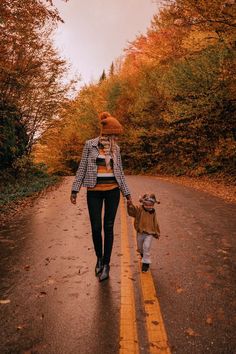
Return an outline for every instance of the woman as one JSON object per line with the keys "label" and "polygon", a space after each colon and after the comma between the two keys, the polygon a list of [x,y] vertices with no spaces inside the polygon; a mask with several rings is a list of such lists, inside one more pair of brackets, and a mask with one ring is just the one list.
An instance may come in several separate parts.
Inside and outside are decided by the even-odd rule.
{"label": "woman", "polygon": [[[82,186],[87,187],[87,202],[91,225],[93,242],[95,251],[97,258],[97,262],[95,268],[95,275],[98,276],[101,282],[109,277],[110,266],[109,266],[113,243],[114,234],[113,230],[115,218],[120,198],[120,190],[126,199],[131,201],[131,196],[125,180],[120,153],[120,149],[116,143],[118,135],[123,132],[123,128],[116,118],[112,117],[107,111],[100,114],[101,126],[101,133],[99,137],[86,141],[82,156],[72,188],[71,197],[71,202],[75,205],[77,194]],[[104,248],[102,238],[102,215],[103,201],[105,206],[104,219]]]}

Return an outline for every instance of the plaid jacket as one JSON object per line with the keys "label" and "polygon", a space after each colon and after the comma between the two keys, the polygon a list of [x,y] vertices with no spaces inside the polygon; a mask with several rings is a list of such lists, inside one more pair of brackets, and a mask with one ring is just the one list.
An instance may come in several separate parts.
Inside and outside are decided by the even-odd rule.
{"label": "plaid jacket", "polygon": [[[97,180],[97,169],[96,160],[99,154],[98,144],[99,142],[99,137],[86,141],[83,151],[80,163],[72,187],[72,191],[78,192],[82,186],[87,187],[95,187]],[[116,151],[113,167],[115,177],[121,191],[124,197],[131,194],[126,183],[121,160],[120,149],[118,145],[115,145]]]}

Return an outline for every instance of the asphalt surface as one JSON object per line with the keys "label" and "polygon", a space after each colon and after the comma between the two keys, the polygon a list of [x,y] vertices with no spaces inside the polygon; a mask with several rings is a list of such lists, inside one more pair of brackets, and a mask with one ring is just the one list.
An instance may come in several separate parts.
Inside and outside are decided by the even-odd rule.
{"label": "asphalt surface", "polygon": [[[120,251],[120,213],[118,212],[115,227],[115,239],[112,257],[110,279],[100,284],[94,276],[95,257],[92,244],[90,226],[86,204],[86,193],[83,189],[78,196],[78,204],[75,206],[70,203],[69,198],[73,177],[68,177],[56,190],[50,191],[35,201],[33,205],[1,228],[0,239],[0,353],[95,354],[119,353],[120,327]],[[152,242],[152,260],[151,271],[167,333],[171,352],[178,354],[236,354],[235,332],[236,327],[235,264],[236,205],[227,203],[220,199],[181,185],[177,185],[152,177],[128,176],[127,181],[131,189],[134,202],[138,200],[138,196],[145,192],[154,192],[161,202],[157,208],[161,232],[161,239]],[[134,282],[140,353],[148,353],[149,349],[145,325],[145,316],[140,292],[138,259],[129,218],[129,229],[132,278]]]}

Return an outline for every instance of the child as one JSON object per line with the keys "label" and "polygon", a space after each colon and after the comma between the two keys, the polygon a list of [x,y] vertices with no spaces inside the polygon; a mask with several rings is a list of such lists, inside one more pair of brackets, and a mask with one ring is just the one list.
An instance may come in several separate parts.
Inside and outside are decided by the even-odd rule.
{"label": "child", "polygon": [[137,231],[137,239],[138,251],[142,258],[142,272],[147,272],[149,268],[149,264],[151,263],[150,254],[150,250],[153,237],[158,238],[159,240],[160,235],[160,231],[159,226],[157,221],[156,212],[154,206],[155,203],[160,204],[158,203],[154,194],[144,194],[139,200],[141,204],[140,206],[134,206],[131,201],[127,201],[127,206],[128,214],[135,218],[134,223],[135,230]]}

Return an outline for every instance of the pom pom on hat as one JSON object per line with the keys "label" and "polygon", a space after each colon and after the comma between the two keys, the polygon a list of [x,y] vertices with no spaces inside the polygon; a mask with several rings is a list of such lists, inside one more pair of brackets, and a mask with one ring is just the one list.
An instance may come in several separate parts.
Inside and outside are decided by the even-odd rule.
{"label": "pom pom on hat", "polygon": [[99,115],[99,117],[101,125],[101,135],[113,135],[113,134],[117,135],[123,133],[123,128],[122,126],[117,119],[111,116],[109,112],[101,112]]}
{"label": "pom pom on hat", "polygon": [[99,114],[99,118],[102,122],[103,119],[107,119],[106,118],[111,116],[109,112],[102,112]]}

